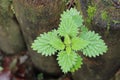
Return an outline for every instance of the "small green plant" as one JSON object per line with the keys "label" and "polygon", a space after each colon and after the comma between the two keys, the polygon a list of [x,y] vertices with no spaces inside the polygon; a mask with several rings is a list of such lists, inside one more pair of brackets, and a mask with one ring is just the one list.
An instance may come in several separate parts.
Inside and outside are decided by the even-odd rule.
{"label": "small green plant", "polygon": [[95,57],[101,55],[107,51],[107,47],[99,34],[94,32],[95,31],[88,31],[88,29],[83,25],[83,21],[82,17],[78,11],[74,8],[69,9],[71,10],[67,10],[62,13],[64,14],[61,14],[61,19],[60,17],[61,22],[60,22],[58,30],[55,30],[55,29],[47,33],[40,34],[40,35],[36,40],[35,39],[33,44],[32,42],[32,49],[37,51],[39,53],[45,56],[50,56],[56,54],[57,54],[57,57],[58,63],[64,73],[71,72],[73,72],[79,69],[83,63],[82,62],[82,57],[76,53],[78,52],[76,51],[80,51],[84,53],[82,54],[89,57]]}
{"label": "small green plant", "polygon": [[102,20],[107,22],[106,28],[107,26],[106,36],[109,32],[110,28],[110,18],[107,11],[102,11],[101,16],[101,18]]}
{"label": "small green plant", "polygon": [[119,24],[120,22],[120,21],[116,20],[111,21],[115,24]]}
{"label": "small green plant", "polygon": [[88,6],[87,13],[88,15],[87,22],[89,25],[92,21],[96,12],[96,8],[97,10],[96,6]]}
{"label": "small green plant", "polygon": [[92,19],[94,16],[96,12],[96,6],[88,6],[87,12],[89,17]]}
{"label": "small green plant", "polygon": [[44,80],[44,76],[43,73],[39,73],[37,76],[37,80]]}
{"label": "small green plant", "polygon": [[107,20],[109,17],[107,12],[105,11],[104,10],[101,14],[102,21],[103,20]]}

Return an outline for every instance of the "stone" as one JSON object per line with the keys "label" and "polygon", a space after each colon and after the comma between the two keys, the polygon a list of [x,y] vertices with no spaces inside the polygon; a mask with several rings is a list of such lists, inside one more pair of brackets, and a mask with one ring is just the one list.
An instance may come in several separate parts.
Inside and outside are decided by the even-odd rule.
{"label": "stone", "polygon": [[8,54],[12,54],[19,53],[21,51],[25,50],[25,48],[24,41],[19,28],[18,24],[16,24],[12,19],[9,21],[9,25],[0,25],[0,48],[4,53]]}
{"label": "stone", "polygon": [[20,28],[14,17],[14,15],[10,9],[9,11],[10,5],[11,5],[9,0],[1,0],[0,3],[0,50],[7,54],[12,54],[19,53],[21,51],[25,50],[25,47],[24,40],[22,36]]}
{"label": "stone", "polygon": [[35,67],[42,71],[42,72],[47,73],[54,74],[58,75],[56,74],[61,74],[61,72],[56,60],[56,56],[47,57],[41,56],[43,55],[36,53],[38,52],[34,52],[31,48],[31,45],[36,38],[38,36],[42,33],[47,32],[53,29],[57,28],[59,21],[60,14],[61,14],[65,6],[66,5],[62,2],[64,1],[58,0],[33,0],[35,1],[31,0],[13,0],[13,2],[15,10],[16,15],[19,23],[20,23],[24,38],[25,38],[25,42],[26,42],[29,53],[30,56]]}

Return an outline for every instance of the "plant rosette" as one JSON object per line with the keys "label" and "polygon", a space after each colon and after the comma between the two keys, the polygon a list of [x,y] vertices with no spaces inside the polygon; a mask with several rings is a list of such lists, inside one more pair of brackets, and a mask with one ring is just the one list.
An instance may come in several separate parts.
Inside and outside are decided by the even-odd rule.
{"label": "plant rosette", "polygon": [[60,23],[58,28],[56,31],[55,29],[49,32],[41,34],[36,38],[32,44],[32,49],[36,51],[42,55],[47,56],[49,56],[57,54],[57,57],[58,63],[61,68],[62,72],[66,73],[69,72],[73,72],[79,69],[83,63],[82,58],[78,53],[77,55],[77,51],[79,51],[83,52],[83,55],[90,57],[95,57],[101,55],[107,51],[107,47],[103,40],[102,40],[100,35],[99,34],[94,32],[95,31],[90,31],[83,25],[83,21],[82,17],[78,11],[74,8],[69,9],[71,10],[67,10],[62,13],[64,14],[61,14]]}

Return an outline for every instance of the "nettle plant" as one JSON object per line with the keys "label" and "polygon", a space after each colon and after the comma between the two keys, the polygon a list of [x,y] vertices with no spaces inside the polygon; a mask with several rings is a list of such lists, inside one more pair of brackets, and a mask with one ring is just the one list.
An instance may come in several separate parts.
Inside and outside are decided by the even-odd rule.
{"label": "nettle plant", "polygon": [[95,31],[88,31],[88,29],[83,25],[83,21],[82,17],[78,11],[74,8],[69,9],[71,10],[67,10],[62,13],[64,14],[61,14],[60,22],[59,26],[57,30],[55,29],[51,31],[46,33],[40,34],[40,36],[36,38],[32,44],[32,49],[37,51],[39,53],[45,56],[50,56],[56,54],[57,54],[57,57],[58,63],[62,70],[62,72],[66,73],[69,72],[73,72],[79,69],[83,63],[82,62],[82,58],[78,53],[77,55],[77,51],[79,51],[83,52],[83,55],[90,57],[95,57],[101,55],[107,51],[107,47],[99,34],[94,32]]}

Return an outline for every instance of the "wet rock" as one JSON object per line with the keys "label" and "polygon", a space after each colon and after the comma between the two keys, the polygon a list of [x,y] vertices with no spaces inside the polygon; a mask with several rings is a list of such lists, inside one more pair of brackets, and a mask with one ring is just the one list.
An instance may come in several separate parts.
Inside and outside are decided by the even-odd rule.
{"label": "wet rock", "polygon": [[14,21],[14,16],[10,8],[11,2],[8,0],[1,0],[0,3],[0,51],[1,49],[4,53],[8,54],[12,54],[17,53],[25,49],[24,41],[21,34],[19,26],[15,20]]}
{"label": "wet rock", "polygon": [[45,57],[40,54],[39,54],[35,52],[31,49],[31,45],[34,39],[36,39],[37,36],[40,36],[38,35],[44,32],[47,32],[55,28],[57,28],[59,21],[60,14],[63,10],[64,9],[64,5],[63,1],[59,0],[18,0],[20,1],[16,0],[13,0],[15,11],[17,18],[21,26],[21,27],[23,34],[24,35],[28,50],[29,50],[29,54],[31,57],[32,61],[35,66],[36,67],[40,70],[47,73],[55,74],[59,74],[61,72],[56,61],[56,57],[55,56],[49,57]]}
{"label": "wet rock", "polygon": [[119,69],[115,76],[115,80],[120,80],[120,69]]}
{"label": "wet rock", "polygon": [[0,48],[4,53],[9,54],[19,53],[20,51],[24,50],[25,47],[24,42],[21,35],[18,25],[12,20],[10,20],[9,23],[9,25],[3,25],[1,26],[0,24]]}

